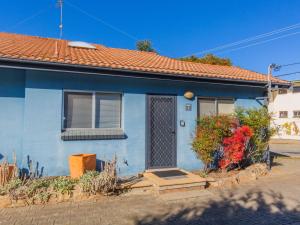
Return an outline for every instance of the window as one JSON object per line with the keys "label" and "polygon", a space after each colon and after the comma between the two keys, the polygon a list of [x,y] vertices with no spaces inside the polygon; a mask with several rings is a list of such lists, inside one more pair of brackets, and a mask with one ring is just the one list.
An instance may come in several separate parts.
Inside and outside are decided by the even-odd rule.
{"label": "window", "polygon": [[286,89],[279,89],[279,92],[277,93],[282,94],[287,94],[288,90]]}
{"label": "window", "polygon": [[288,111],[280,111],[279,114],[279,118],[287,118],[288,116]]}
{"label": "window", "polygon": [[198,117],[200,117],[206,115],[226,114],[232,114],[234,111],[234,100],[232,99],[226,99],[208,98],[198,98]]}
{"label": "window", "polygon": [[215,115],[216,113],[216,104],[215,99],[198,99],[198,110],[199,116],[211,115]]}
{"label": "window", "polygon": [[218,114],[230,114],[234,113],[234,101],[229,99],[218,99],[217,102],[218,110]]}
{"label": "window", "polygon": [[64,92],[64,129],[89,128],[121,128],[121,94],[109,93],[87,92]]}
{"label": "window", "polygon": [[300,87],[298,85],[297,87],[293,87],[293,93],[300,93]]}
{"label": "window", "polygon": [[300,110],[296,111],[293,111],[293,117],[296,118],[300,118]]}

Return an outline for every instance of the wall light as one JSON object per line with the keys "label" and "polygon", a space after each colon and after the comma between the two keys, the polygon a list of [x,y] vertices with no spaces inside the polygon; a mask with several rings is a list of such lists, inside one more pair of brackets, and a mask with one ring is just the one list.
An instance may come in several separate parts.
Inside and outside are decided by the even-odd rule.
{"label": "wall light", "polygon": [[194,95],[194,93],[190,91],[185,91],[184,96],[185,98],[190,100],[193,99]]}

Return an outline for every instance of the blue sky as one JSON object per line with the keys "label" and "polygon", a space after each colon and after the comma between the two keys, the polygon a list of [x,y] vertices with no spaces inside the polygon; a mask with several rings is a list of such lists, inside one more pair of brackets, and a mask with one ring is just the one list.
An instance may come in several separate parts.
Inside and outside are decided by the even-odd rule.
{"label": "blue sky", "polygon": [[[98,0],[69,0],[64,2],[64,39],[84,41],[103,44],[112,47],[135,49],[136,39],[150,39],[160,54],[175,58],[184,56],[223,45],[299,23],[300,23],[300,0],[294,0],[283,1],[279,0],[226,0],[213,1],[191,0],[182,1],[176,0],[133,0],[129,1],[119,0],[102,1]],[[58,37],[59,10],[55,6],[56,0],[13,0],[1,2],[0,29],[2,31],[50,37]],[[300,24],[298,28],[258,40],[264,41],[284,35],[299,32],[294,35],[257,45],[233,51],[215,52],[219,56],[231,58],[235,65],[256,71],[266,73],[267,67],[270,63],[286,64],[300,62]],[[300,65],[283,67],[278,74],[300,71]],[[288,80],[300,79],[300,74],[284,77]],[[255,43],[251,42],[233,48],[241,47]]]}

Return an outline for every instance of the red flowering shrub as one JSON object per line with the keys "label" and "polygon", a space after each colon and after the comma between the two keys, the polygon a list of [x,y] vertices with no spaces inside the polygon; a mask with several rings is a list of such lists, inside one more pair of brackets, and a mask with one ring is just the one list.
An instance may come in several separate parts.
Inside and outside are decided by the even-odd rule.
{"label": "red flowering shrub", "polygon": [[225,137],[223,140],[223,144],[224,150],[223,148],[224,153],[223,157],[219,162],[219,166],[223,169],[227,168],[229,165],[234,164],[239,164],[242,160],[244,158],[246,146],[247,141],[253,136],[253,132],[251,128],[248,126],[244,126],[236,128],[231,137]]}

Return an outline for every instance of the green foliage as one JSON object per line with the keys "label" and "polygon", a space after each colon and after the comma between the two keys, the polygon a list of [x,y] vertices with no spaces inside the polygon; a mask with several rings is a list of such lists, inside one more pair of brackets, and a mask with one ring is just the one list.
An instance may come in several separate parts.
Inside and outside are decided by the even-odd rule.
{"label": "green foliage", "polygon": [[235,125],[234,120],[232,116],[226,115],[218,115],[216,116],[205,116],[199,119],[196,130],[196,134],[192,144],[192,148],[197,155],[197,156],[205,165],[205,170],[207,170],[209,166],[212,162],[214,158],[215,153],[220,147],[222,143],[223,138],[231,135],[231,128]]}
{"label": "green foliage", "polygon": [[49,191],[50,181],[49,179],[34,179],[32,180],[30,179],[22,181],[21,179],[13,179],[3,187],[0,191],[2,195],[4,195],[8,194],[12,200],[18,200],[22,199],[27,201],[29,203],[33,203],[37,200],[38,200],[42,203],[44,203],[48,201],[51,195]]}
{"label": "green foliage", "polygon": [[287,123],[282,124],[283,129],[284,128],[287,135],[291,135],[292,131],[292,123],[285,122]]}
{"label": "green foliage", "polygon": [[51,195],[51,193],[49,189],[51,183],[50,179],[42,178],[38,179],[34,179],[30,181],[27,183],[27,187],[28,187],[26,195],[27,195],[27,198],[32,199],[32,201],[38,200],[42,203],[47,203]]}
{"label": "green foliage", "polygon": [[147,40],[140,40],[142,41],[137,41],[136,46],[137,50],[141,51],[150,52],[156,52],[156,51],[152,46],[152,45],[151,41]]}
{"label": "green foliage", "polygon": [[94,181],[99,174],[99,172],[95,171],[87,171],[84,175],[80,177],[79,184],[81,191],[87,193],[92,194],[96,194],[97,190],[97,187],[95,187],[95,183]]}
{"label": "green foliage", "polygon": [[13,178],[15,179],[12,179],[7,183],[3,186],[0,186],[0,195],[4,195],[8,194],[12,191],[18,188],[22,185],[22,180],[18,178]]}
{"label": "green foliage", "polygon": [[264,152],[266,151],[270,137],[274,134],[275,130],[270,128],[271,116],[266,108],[262,107],[263,108],[259,108],[245,109],[240,107],[236,109],[236,116],[239,121],[241,125],[246,125],[250,127],[253,131],[253,135],[249,143],[249,148],[248,157],[251,162],[258,162],[262,160]]}
{"label": "green foliage", "polygon": [[179,60],[191,62],[202,63],[206,64],[219,65],[232,66],[232,63],[230,59],[228,58],[223,58],[216,56],[212,54],[208,54],[201,58],[194,56],[193,55],[189,57],[181,58]]}
{"label": "green foliage", "polygon": [[101,172],[91,171],[86,172],[80,179],[79,181],[79,185],[82,192],[90,194],[103,193],[107,194],[108,193],[113,192],[116,188],[116,177],[113,173],[106,170],[105,170]]}
{"label": "green foliage", "polygon": [[52,187],[55,192],[62,194],[70,194],[72,190],[73,190],[76,183],[76,180],[74,180],[68,177],[58,177],[54,179],[52,183]]}

